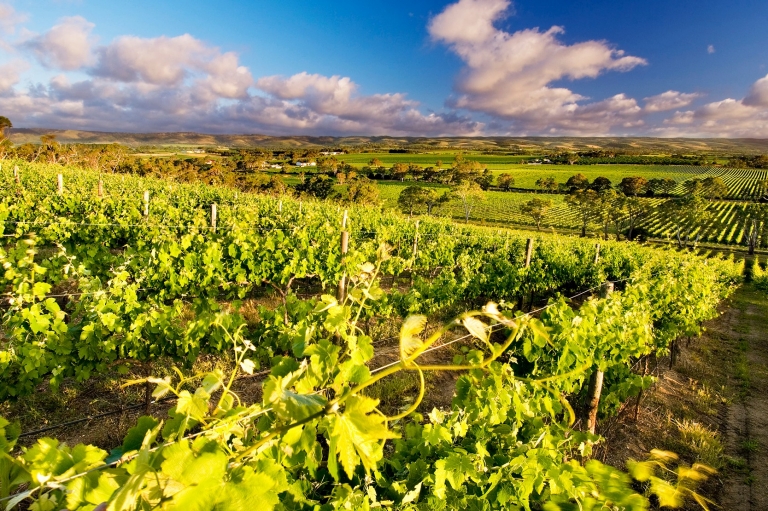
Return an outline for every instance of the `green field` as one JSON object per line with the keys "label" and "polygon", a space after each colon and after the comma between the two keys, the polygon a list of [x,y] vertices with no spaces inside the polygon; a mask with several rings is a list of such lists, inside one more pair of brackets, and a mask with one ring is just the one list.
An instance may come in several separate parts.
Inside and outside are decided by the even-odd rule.
{"label": "green field", "polygon": [[[393,153],[362,153],[337,155],[336,158],[356,167],[361,168],[367,165],[371,159],[378,158],[386,166],[390,166],[396,163],[412,163],[424,167],[435,166],[437,161],[441,161],[444,168],[450,166],[454,158],[460,151],[449,152],[445,151],[430,153],[411,154]],[[502,170],[514,166],[519,166],[521,161],[536,157],[528,155],[491,155],[463,152],[463,156],[469,160],[477,161],[493,170]]]}

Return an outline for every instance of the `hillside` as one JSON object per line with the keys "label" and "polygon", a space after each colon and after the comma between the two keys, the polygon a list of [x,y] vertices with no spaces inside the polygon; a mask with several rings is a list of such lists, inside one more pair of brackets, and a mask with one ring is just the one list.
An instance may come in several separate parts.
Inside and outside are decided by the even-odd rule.
{"label": "hillside", "polygon": [[708,153],[735,153],[756,154],[768,152],[768,139],[708,139],[629,137],[476,137],[444,137],[438,138],[371,136],[332,137],[328,136],[290,136],[280,137],[256,134],[206,134],[187,132],[165,133],[130,133],[18,128],[12,130],[10,137],[15,144],[38,143],[41,135],[54,134],[61,143],[86,143],[99,144],[116,143],[132,146],[148,145],[163,146],[208,146],[290,148],[345,146],[359,147],[363,146],[394,147],[430,149],[460,148],[478,150],[537,150],[548,151],[560,149],[569,150],[602,149],[636,150],[652,153],[664,152],[675,153],[703,152]]}

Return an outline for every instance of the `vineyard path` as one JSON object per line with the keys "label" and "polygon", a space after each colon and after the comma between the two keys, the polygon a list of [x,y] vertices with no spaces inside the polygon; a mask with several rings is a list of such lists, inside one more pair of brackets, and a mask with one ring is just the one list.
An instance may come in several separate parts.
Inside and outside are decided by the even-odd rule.
{"label": "vineyard path", "polygon": [[736,369],[732,385],[738,389],[737,394],[728,407],[725,428],[726,454],[733,459],[746,459],[746,467],[739,471],[730,471],[724,482],[724,492],[721,504],[722,509],[732,511],[768,511],[768,400],[768,303],[764,292],[759,292],[748,286],[744,286],[735,295],[732,307],[709,329],[721,332],[738,343]]}

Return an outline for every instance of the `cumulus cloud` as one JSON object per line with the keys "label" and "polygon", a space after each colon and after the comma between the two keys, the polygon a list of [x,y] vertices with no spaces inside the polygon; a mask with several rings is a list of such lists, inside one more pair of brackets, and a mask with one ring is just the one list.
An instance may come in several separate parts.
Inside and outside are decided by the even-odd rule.
{"label": "cumulus cloud", "polygon": [[708,45],[707,50],[708,54],[714,54],[716,50],[715,49],[714,45],[710,45],[712,44]]}
{"label": "cumulus cloud", "polygon": [[747,95],[743,100],[743,104],[747,106],[760,107],[768,107],[768,75],[756,81],[751,87]]}
{"label": "cumulus cloud", "polygon": [[20,59],[15,59],[11,61],[0,65],[0,92],[8,91],[19,82],[21,73],[27,70],[29,66],[26,62]]}
{"label": "cumulus cloud", "polygon": [[751,87],[747,95],[741,100],[730,98],[705,104],[696,109],[676,112],[668,119],[664,121],[665,126],[657,130],[660,134],[681,133],[698,136],[763,138],[768,136],[768,75],[756,81]]}
{"label": "cumulus cloud", "polygon": [[79,16],[64,18],[47,32],[39,36],[34,37],[21,45],[25,49],[31,50],[37,58],[45,67],[70,71],[79,69],[93,62],[92,48],[95,42],[91,32],[96,25]]}
{"label": "cumulus cloud", "polygon": [[330,129],[337,132],[380,134],[422,134],[427,135],[456,134],[475,135],[481,132],[482,124],[456,114],[421,113],[418,109],[418,103],[408,99],[404,94],[398,93],[363,95],[359,94],[357,85],[349,77],[327,76],[302,72],[289,77],[275,76],[263,77],[256,82],[256,86],[271,97],[267,100],[255,97],[242,112],[245,117],[262,122],[270,118],[287,128],[306,130]]}
{"label": "cumulus cloud", "polygon": [[[421,113],[417,102],[408,100],[404,94],[360,94],[358,85],[346,77],[301,73],[288,77],[274,76],[264,77],[255,83],[248,69],[240,65],[236,54],[224,53],[188,36],[164,38],[162,42],[170,42],[170,48],[156,52],[157,59],[143,59],[150,47],[147,39],[121,38],[114,43],[97,50],[98,62],[91,68],[83,68],[91,77],[72,82],[65,73],[55,76],[45,85],[37,85],[26,91],[0,96],[0,109],[9,117],[25,120],[25,124],[55,128],[73,127],[111,131],[158,131],[263,132],[281,134],[419,134],[423,135],[480,134],[483,125],[458,114]],[[251,89],[255,85],[262,93]]]}
{"label": "cumulus cloud", "polygon": [[422,113],[409,102],[395,99],[383,100],[379,95],[353,95],[346,100],[338,99],[315,109],[315,98],[301,96],[286,100],[269,94],[250,94],[245,98],[235,101],[202,100],[193,85],[170,88],[150,86],[140,83],[118,83],[101,77],[71,82],[64,76],[56,76],[46,86],[7,96],[0,96],[0,110],[13,119],[25,119],[25,124],[55,128],[76,127],[99,130],[154,131],[263,132],[277,134],[417,134],[424,135],[459,134],[480,135],[483,125],[465,117],[453,114]]}
{"label": "cumulus cloud", "polygon": [[645,98],[645,102],[644,111],[651,113],[673,110],[685,107],[692,103],[697,98],[701,95],[697,93],[683,93],[671,90],[660,94]]}
{"label": "cumulus cloud", "polygon": [[15,32],[17,25],[26,21],[27,17],[25,14],[19,13],[9,4],[5,3],[0,3],[0,32],[8,34],[11,34]]}
{"label": "cumulus cloud", "polygon": [[[495,24],[506,15],[510,6],[509,0],[458,0],[432,19],[428,25],[429,34],[434,41],[447,44],[466,64],[455,86],[459,95],[450,102],[451,106],[485,113],[510,120],[520,129],[535,131],[565,131],[586,130],[590,133],[609,131],[615,121],[621,125],[639,120],[627,119],[628,115],[638,115],[641,110],[633,101],[620,95],[610,99],[586,105],[578,104],[586,98],[564,87],[552,86],[553,83],[565,79],[595,78],[605,71],[628,71],[647,62],[642,58],[626,55],[623,51],[614,49],[604,41],[587,41],[570,45],[562,43],[558,38],[565,30],[561,27],[555,26],[545,31],[534,28],[510,33],[496,28]],[[619,108],[615,112],[606,109]]]}

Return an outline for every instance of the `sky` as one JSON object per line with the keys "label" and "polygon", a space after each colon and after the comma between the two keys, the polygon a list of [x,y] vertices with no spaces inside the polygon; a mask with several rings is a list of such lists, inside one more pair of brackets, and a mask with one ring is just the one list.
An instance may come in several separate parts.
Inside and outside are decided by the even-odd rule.
{"label": "sky", "polygon": [[0,114],[11,119],[15,127],[135,132],[186,131],[269,135],[538,136],[768,137],[768,3],[763,0],[675,0],[611,1],[525,0],[381,1],[319,0],[199,1],[0,0]]}

